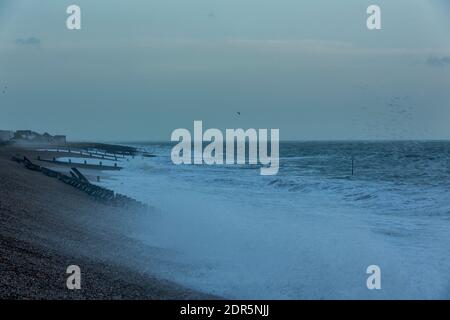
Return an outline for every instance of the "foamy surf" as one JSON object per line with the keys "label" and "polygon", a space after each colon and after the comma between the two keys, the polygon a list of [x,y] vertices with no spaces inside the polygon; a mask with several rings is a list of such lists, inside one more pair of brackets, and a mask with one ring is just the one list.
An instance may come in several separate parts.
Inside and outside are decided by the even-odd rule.
{"label": "foamy surf", "polygon": [[[362,299],[421,299],[449,297],[449,277],[447,273],[450,261],[446,252],[450,244],[450,222],[442,213],[449,208],[442,202],[434,203],[424,196],[417,181],[412,183],[408,180],[412,173],[405,174],[408,179],[401,184],[382,177],[368,179],[368,168],[360,177],[341,179],[344,157],[337,155],[333,170],[327,168],[323,157],[315,161],[309,157],[296,156],[295,161],[309,161],[298,166],[285,160],[275,184],[274,178],[262,177],[256,174],[257,169],[243,170],[239,167],[173,166],[169,158],[170,146],[153,146],[153,151],[160,156],[152,159],[137,158],[126,164],[124,171],[112,173],[113,178],[104,182],[108,187],[157,207],[160,213],[147,219],[131,236],[151,246],[164,249],[158,264],[151,267],[159,276],[202,291],[230,298],[267,299]],[[383,277],[383,289],[378,291],[369,291],[366,286],[366,268],[373,264],[381,266]],[[294,191],[293,186],[308,186]],[[141,270],[146,268],[146,263],[142,260]],[[305,153],[300,145],[296,152]],[[381,167],[380,172],[389,170]]]}

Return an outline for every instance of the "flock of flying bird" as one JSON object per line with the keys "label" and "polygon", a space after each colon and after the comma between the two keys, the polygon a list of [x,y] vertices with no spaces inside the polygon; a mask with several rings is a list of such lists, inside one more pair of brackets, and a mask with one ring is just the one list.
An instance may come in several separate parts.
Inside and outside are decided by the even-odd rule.
{"label": "flock of flying bird", "polygon": [[[406,128],[417,131],[418,128],[412,128],[414,127],[413,123],[414,117],[413,113],[414,109],[408,96],[394,96],[385,101],[379,106],[385,105],[385,108],[373,109],[363,105],[360,109],[365,116],[355,114],[353,119],[352,119],[355,125],[363,125],[366,132],[370,135],[376,132],[383,132],[391,138],[401,138],[410,135]],[[8,91],[8,86],[6,85],[1,86],[2,95],[6,95]],[[242,112],[236,111],[235,113],[236,117],[240,117]],[[361,117],[367,121],[365,123],[361,123]],[[359,88],[361,89],[366,90],[368,88]]]}

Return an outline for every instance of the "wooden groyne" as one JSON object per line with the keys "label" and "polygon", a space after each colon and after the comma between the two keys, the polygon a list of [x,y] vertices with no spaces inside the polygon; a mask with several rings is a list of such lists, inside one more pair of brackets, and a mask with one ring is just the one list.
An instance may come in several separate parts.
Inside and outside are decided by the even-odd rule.
{"label": "wooden groyne", "polygon": [[87,162],[81,163],[69,161],[65,162],[54,159],[45,159],[38,157],[37,160],[43,162],[52,163],[58,165],[74,167],[74,166],[87,169],[108,170],[119,170],[124,169],[116,164],[113,166],[103,165],[101,160],[100,162],[99,160],[99,164],[88,164]]}
{"label": "wooden groyne", "polygon": [[124,156],[135,156],[140,152],[137,148],[129,146],[119,145],[100,143],[95,143],[87,142],[85,143],[81,142],[79,143],[70,143],[68,147],[80,149],[91,150],[95,152],[94,150],[99,151],[101,150],[106,153],[119,155]]}
{"label": "wooden groyne", "polygon": [[84,192],[97,200],[120,207],[129,208],[149,209],[146,205],[136,200],[103,187],[90,183],[88,179],[76,168],[71,168],[70,176],[64,174],[60,172],[41,166],[35,164],[26,157],[21,158],[13,155],[12,160],[24,165],[29,170],[40,172],[49,177],[55,178],[64,183]]}
{"label": "wooden groyne", "polygon": [[106,152],[102,152],[97,150],[93,151],[93,150],[78,149],[68,148],[56,148],[55,152],[58,153],[62,153],[70,155],[78,156],[84,158],[89,158],[101,160],[106,160],[117,161],[120,159],[126,159],[126,156],[125,156],[121,154],[110,154]]}
{"label": "wooden groyne", "polygon": [[140,148],[129,146],[113,144],[97,143],[84,143],[80,142],[78,143],[72,142],[67,145],[68,148],[74,150],[83,150],[82,152],[86,153],[90,153],[91,155],[102,156],[106,158],[111,157],[115,158],[122,157],[122,158],[129,157],[140,156],[144,157],[149,158],[155,157],[155,155],[145,151]]}

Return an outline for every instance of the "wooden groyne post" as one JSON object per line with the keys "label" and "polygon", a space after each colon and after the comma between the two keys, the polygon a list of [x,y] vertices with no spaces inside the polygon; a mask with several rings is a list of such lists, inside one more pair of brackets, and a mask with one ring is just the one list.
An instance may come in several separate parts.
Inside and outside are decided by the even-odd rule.
{"label": "wooden groyne post", "polygon": [[[135,207],[147,210],[148,209],[147,205],[129,197],[116,193],[113,191],[103,187],[92,184],[87,179],[77,168],[73,168],[70,172],[70,176],[64,174],[47,168],[33,164],[25,155],[22,159],[17,156],[14,156],[10,159],[24,165],[27,169],[40,172],[50,177],[56,178],[61,181],[76,188],[99,200],[121,207]],[[96,178],[100,181],[100,175]]]}
{"label": "wooden groyne post", "polygon": [[351,167],[352,177],[354,174],[354,155],[352,155],[351,160]]}

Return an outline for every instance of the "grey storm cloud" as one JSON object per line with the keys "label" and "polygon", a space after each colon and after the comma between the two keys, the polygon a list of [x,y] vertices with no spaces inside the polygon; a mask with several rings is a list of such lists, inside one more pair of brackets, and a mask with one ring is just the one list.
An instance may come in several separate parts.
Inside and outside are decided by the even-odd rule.
{"label": "grey storm cloud", "polygon": [[441,57],[431,56],[427,59],[427,64],[431,66],[440,67],[444,67],[448,65],[450,65],[450,56]]}
{"label": "grey storm cloud", "polygon": [[41,44],[41,40],[35,37],[31,37],[27,38],[19,38],[15,40],[15,42],[17,45],[26,46],[36,46]]}

